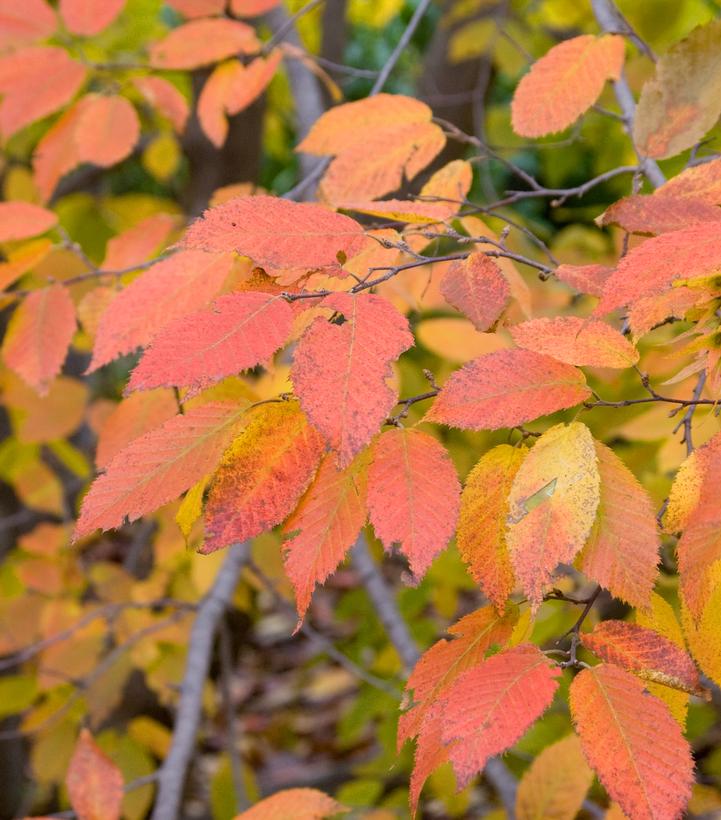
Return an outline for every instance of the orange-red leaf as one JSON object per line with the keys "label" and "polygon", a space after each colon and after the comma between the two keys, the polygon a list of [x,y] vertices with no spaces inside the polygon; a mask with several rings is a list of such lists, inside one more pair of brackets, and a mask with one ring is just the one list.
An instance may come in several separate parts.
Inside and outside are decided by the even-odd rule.
{"label": "orange-red leaf", "polygon": [[189,18],[193,18],[217,15],[222,14],[226,5],[226,0],[166,0],[167,3],[178,12]]}
{"label": "orange-red leaf", "polygon": [[133,372],[128,386],[128,390],[147,389],[163,386],[188,386],[197,391],[225,377],[268,362],[275,352],[288,341],[293,321],[293,312],[288,302],[280,296],[252,291],[228,294],[219,298],[208,308],[181,318],[164,327],[153,339],[150,346]]}
{"label": "orange-red leaf", "polygon": [[184,24],[173,30],[162,40],[150,48],[150,65],[162,69],[194,69],[223,60],[241,53],[253,53],[260,47],[254,29],[245,23],[225,18],[200,18]]}
{"label": "orange-red leaf", "polygon": [[126,0],[60,0],[59,8],[60,14],[67,29],[74,34],[85,36],[92,36],[99,33],[113,22],[123,9]]}
{"label": "orange-red leaf", "polygon": [[623,198],[610,206],[597,220],[602,225],[617,225],[631,233],[655,235],[684,228],[694,224],[705,222],[721,221],[721,209],[705,200],[688,197],[661,196],[656,194],[651,196],[635,195]]}
{"label": "orange-red leaf", "polygon": [[482,253],[475,253],[464,260],[455,262],[447,269],[440,283],[440,290],[447,302],[467,316],[478,330],[486,331],[494,324],[509,301],[510,295],[510,287],[497,264]]}
{"label": "orange-red leaf", "polygon": [[0,203],[0,242],[20,240],[35,236],[44,233],[57,224],[57,217],[55,213],[32,203],[17,201]]}
{"label": "orange-red leaf", "polygon": [[321,304],[343,314],[346,320],[343,324],[332,323],[321,317],[317,318],[299,342],[295,352],[291,375],[295,390],[310,421],[324,436],[332,448],[337,451],[340,467],[348,465],[378,430],[397,400],[397,394],[385,382],[391,374],[390,364],[414,343],[407,320],[383,297],[364,293],[354,297],[345,293],[337,293],[325,298]]}
{"label": "orange-red leaf", "polygon": [[296,593],[296,605],[300,621],[304,618],[316,584],[321,583],[334,571],[356,539],[366,520],[367,456],[361,453],[349,467],[342,470],[337,469],[332,453],[324,458],[312,483],[284,527],[284,533],[295,535],[284,543],[284,567]]}
{"label": "orange-red leaf", "polygon": [[322,437],[310,426],[297,403],[276,402],[262,405],[256,409],[246,430],[225,453],[220,466],[212,481],[206,508],[206,537],[201,552],[208,553],[259,534],[281,523],[292,511],[314,477],[324,449]]}
{"label": "orange-red leaf", "polygon": [[599,442],[594,441],[600,479],[600,499],[596,518],[587,541],[578,560],[578,566],[589,577],[607,589],[615,596],[639,608],[647,608],[656,579],[660,545],[657,522],[651,499],[632,473],[612,450]]}
{"label": "orange-red leaf", "polygon": [[578,404],[590,396],[583,373],[574,367],[533,351],[521,350],[500,350],[477,358],[452,375],[441,390],[433,406],[425,416],[425,420],[462,428],[479,430],[512,427]]}
{"label": "orange-red leaf", "polygon": [[538,137],[565,129],[578,119],[599,97],[607,79],[617,80],[620,76],[624,58],[624,39],[617,35],[606,35],[601,37],[582,35],[564,41],[551,48],[543,57],[533,64],[529,73],[522,78],[515,91],[511,106],[513,128],[518,134],[528,137]]}
{"label": "orange-red leaf", "polygon": [[9,48],[17,48],[48,37],[53,34],[57,26],[57,21],[53,11],[45,0],[27,0],[21,4],[16,0],[0,0],[0,50],[4,51]]}
{"label": "orange-red leaf", "polygon": [[281,791],[257,803],[249,809],[236,816],[233,820],[287,820],[292,817],[296,820],[318,820],[346,812],[347,808],[329,796],[315,789],[307,788],[295,788]]}
{"label": "orange-red leaf", "polygon": [[184,96],[173,84],[161,77],[147,76],[134,78],[133,83],[147,101],[172,123],[175,130],[180,133],[184,130],[189,114],[189,106]]}
{"label": "orange-red leaf", "polygon": [[80,820],[119,820],[123,795],[123,776],[117,765],[100,749],[87,729],[82,729],[70,761],[66,777],[66,784],[72,807]]}
{"label": "orange-red leaf", "polygon": [[604,265],[585,265],[581,266],[567,265],[560,265],[556,271],[556,277],[580,292],[596,296],[602,296],[604,284],[614,269]]}
{"label": "orange-red leaf", "polygon": [[254,17],[263,14],[279,5],[282,0],[230,0],[231,11],[235,15],[241,17]]}
{"label": "orange-red leaf", "polygon": [[711,204],[721,204],[721,159],[715,159],[685,169],[671,178],[656,190],[654,196],[663,197],[700,199]]}
{"label": "orange-red leaf", "polygon": [[84,536],[99,528],[104,530],[120,526],[125,518],[132,521],[174,499],[214,469],[227,445],[239,427],[245,407],[235,402],[204,404],[189,410],[183,415],[175,416],[160,427],[135,440],[112,459],[106,471],[96,479],[84,499],[75,532],[75,539]]}
{"label": "orange-red leaf", "polygon": [[594,522],[600,495],[600,480],[593,438],[585,425],[575,422],[567,426],[562,424],[551,428],[539,438],[519,468],[510,491],[507,537],[511,560],[516,576],[535,609],[541,605],[544,585],[550,581],[551,574],[558,564],[570,562],[585,543]]}
{"label": "orange-red leaf", "polygon": [[139,347],[147,346],[156,334],[168,324],[197,310],[199,306],[208,303],[219,291],[233,264],[231,254],[210,254],[192,250],[179,252],[153,265],[116,296],[100,319],[89,373],[119,356],[127,354]]}
{"label": "orange-red leaf", "polygon": [[515,342],[520,347],[550,356],[558,360],[572,365],[616,368],[621,369],[629,367],[638,361],[639,353],[621,333],[602,321],[571,316],[560,316],[552,318],[547,317],[531,320],[514,326],[509,330]]}
{"label": "orange-red leaf", "polygon": [[274,268],[306,268],[339,267],[339,259],[353,256],[363,248],[365,238],[361,227],[355,220],[312,203],[298,203],[270,196],[239,197],[209,210],[189,228],[185,240],[186,247],[218,252],[234,251],[252,258],[257,264]]}
{"label": "orange-red leaf", "polygon": [[616,666],[601,664],[593,668],[582,670],[570,685],[571,712],[586,756],[612,799],[618,802],[625,813],[636,820],[655,820],[680,817],[690,796],[693,777],[693,762],[689,745],[665,704],[645,691],[642,683],[632,674]]}
{"label": "orange-red leaf", "polygon": [[109,167],[123,160],[130,154],[140,135],[140,123],[135,109],[126,98],[115,95],[88,94],[82,101],[82,112],[74,133],[78,161],[92,163],[101,167]]}
{"label": "orange-red leaf", "polygon": [[613,620],[600,622],[590,633],[582,633],[581,638],[583,645],[604,661],[620,666],[634,673],[643,679],[675,688],[691,693],[697,692],[699,685],[699,677],[695,665],[688,654],[668,638],[651,629],[636,624]]}
{"label": "orange-red leaf", "polygon": [[46,393],[51,382],[60,371],[66,356],[76,328],[75,307],[67,289],[59,283],[43,289],[34,291],[24,299],[11,318],[2,348],[2,355],[6,364],[42,395]]}
{"label": "orange-red leaf", "polygon": [[47,131],[37,144],[33,158],[33,167],[36,186],[44,199],[48,200],[62,176],[74,168],[79,162],[74,136],[76,128],[81,118],[83,107],[82,101],[65,111]]}
{"label": "orange-red leaf", "polygon": [[459,509],[460,487],[454,466],[445,448],[431,436],[419,430],[396,428],[384,432],[373,445],[372,460],[368,477],[368,503],[370,518],[377,535],[388,550],[396,543],[409,562],[411,571],[416,578],[421,578],[437,554],[444,549],[454,532]]}
{"label": "orange-red leaf", "polygon": [[468,475],[462,494],[457,537],[458,548],[472,575],[500,613],[504,613],[507,600],[516,584],[508,553],[506,538],[506,530],[509,507],[508,499],[513,481],[528,451],[524,448],[519,448],[504,444],[494,448],[483,456]]}
{"label": "orange-red leaf", "polygon": [[482,770],[489,758],[503,752],[515,743],[551,703],[558,685],[557,679],[561,671],[533,644],[523,644],[494,655],[463,674],[441,697],[443,716],[443,741],[449,748],[449,755],[460,786],[466,785],[474,774]]}
{"label": "orange-red leaf", "polygon": [[170,234],[177,222],[177,218],[165,213],[156,213],[144,219],[132,227],[111,238],[107,243],[102,265],[103,271],[115,271],[124,270],[141,264],[163,248]]}
{"label": "orange-red leaf", "polygon": [[0,94],[3,98],[0,104],[0,133],[4,138],[8,138],[25,126],[61,108],[76,94],[85,79],[86,69],[79,63],[70,58],[66,50],[56,46],[39,46],[22,49],[0,59]]}

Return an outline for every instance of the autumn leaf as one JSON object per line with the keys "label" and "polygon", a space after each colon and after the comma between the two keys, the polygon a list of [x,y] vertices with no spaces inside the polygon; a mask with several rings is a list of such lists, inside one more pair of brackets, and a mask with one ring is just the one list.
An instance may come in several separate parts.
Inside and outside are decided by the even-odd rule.
{"label": "autumn leaf", "polygon": [[10,48],[17,48],[50,37],[55,31],[57,27],[57,21],[54,12],[45,0],[28,0],[20,5],[14,0],[1,0],[0,5],[0,50],[4,52]]}
{"label": "autumn leaf", "polygon": [[0,242],[17,241],[42,234],[49,230],[57,224],[57,217],[55,213],[32,203],[24,202],[0,202]]}
{"label": "autumn leaf", "polygon": [[323,435],[333,449],[337,451],[339,467],[347,466],[378,430],[397,401],[397,394],[385,383],[390,374],[390,364],[414,342],[406,319],[382,297],[366,293],[352,296],[343,292],[327,296],[321,304],[343,314],[346,321],[342,324],[332,323],[321,317],[316,319],[300,340],[294,355],[291,376],[296,392],[310,421]]}
{"label": "autumn leaf", "polygon": [[74,138],[78,162],[89,162],[102,167],[109,167],[123,160],[130,154],[140,135],[140,124],[138,116],[132,104],[124,97],[112,95],[89,94],[81,99],[81,113],[74,132]]}
{"label": "autumn leaf", "polygon": [[97,35],[111,24],[121,12],[127,0],[60,0],[59,7],[60,15],[66,28],[73,34],[87,37]]}
{"label": "autumn leaf", "polygon": [[66,110],[47,131],[37,144],[33,157],[33,167],[35,183],[44,200],[48,200],[62,177],[74,168],[79,162],[74,136],[84,108],[82,101]]}
{"label": "autumn leaf", "polygon": [[266,13],[279,5],[282,0],[230,0],[230,5],[232,13],[240,17],[255,17]]}
{"label": "autumn leaf", "polygon": [[612,204],[597,220],[600,225],[616,225],[631,233],[655,235],[670,231],[677,230],[696,224],[721,220],[721,209],[703,199],[684,197],[661,196],[657,194],[651,196],[637,195],[626,197]]}
{"label": "autumn leaf", "polygon": [[441,292],[448,303],[466,315],[480,332],[487,330],[496,322],[510,298],[510,287],[497,264],[482,253],[474,253],[465,259],[452,263],[443,276],[440,285]]}
{"label": "autumn leaf", "polygon": [[669,179],[655,191],[654,196],[661,198],[669,198],[673,199],[686,198],[702,200],[710,204],[721,204],[721,159],[715,159],[710,161],[688,167]]}
{"label": "autumn leaf", "polygon": [[226,4],[226,0],[166,0],[167,4],[186,17],[193,18],[220,15],[224,10]]}
{"label": "autumn leaf", "polygon": [[678,725],[662,702],[645,691],[642,683],[631,673],[610,664],[601,664],[595,667],[581,670],[570,686],[571,711],[586,757],[613,800],[617,801],[626,814],[634,818],[671,818],[680,816],[689,800],[693,775],[693,762],[690,748]]}
{"label": "autumn leaf", "polygon": [[312,788],[295,788],[280,791],[273,795],[260,801],[250,808],[237,815],[233,820],[286,820],[291,816],[296,820],[322,820],[328,817],[347,812],[347,808],[322,792]]}
{"label": "autumn leaf", "polygon": [[324,449],[322,437],[310,425],[296,402],[271,402],[255,409],[245,431],[224,454],[220,465],[211,482],[206,509],[206,537],[201,552],[205,554],[259,534],[282,522],[292,511],[314,477]]}
{"label": "autumn leaf", "polygon": [[578,404],[590,396],[583,373],[575,368],[533,351],[525,350],[499,350],[477,358],[452,375],[443,387],[424,420],[440,423],[464,429],[489,430],[515,426]]}
{"label": "autumn leaf", "polygon": [[579,292],[601,297],[605,283],[614,269],[604,265],[583,265],[579,266],[563,264],[557,268],[555,274],[559,280],[569,285]]}
{"label": "autumn leaf", "polygon": [[535,610],[540,606],[544,588],[558,564],[570,562],[583,546],[592,528],[600,498],[600,479],[593,439],[586,425],[575,422],[569,425],[556,425],[542,435],[523,461],[513,481],[508,501],[509,505],[508,524],[506,537],[515,574]]}
{"label": "autumn leaf", "polygon": [[87,729],[82,729],[69,763],[66,779],[66,784],[72,807],[81,820],[120,820],[123,795],[123,776],[117,765],[100,749]]}
{"label": "autumn leaf", "polygon": [[572,124],[596,102],[606,81],[619,79],[624,59],[624,39],[616,34],[599,37],[582,35],[564,41],[554,46],[540,59],[533,64],[529,73],[522,78],[515,91],[511,105],[513,129],[522,136],[538,137],[563,130]]}
{"label": "autumn leaf", "polygon": [[138,90],[142,94],[146,101],[171,122],[176,132],[180,133],[184,131],[190,112],[187,100],[179,90],[171,83],[162,77],[150,76],[133,78],[133,83]]}
{"label": "autumn leaf", "polygon": [[259,43],[253,28],[242,22],[224,18],[201,18],[184,24],[174,29],[162,40],[153,45],[150,51],[150,63],[152,67],[163,69],[194,69],[223,60],[241,53],[252,53],[259,49]]}
{"label": "autumn leaf", "polygon": [[686,605],[682,607],[682,612],[684,631],[691,652],[703,672],[717,685],[721,685],[721,562],[716,562],[710,574],[708,588],[700,615],[695,618]]}

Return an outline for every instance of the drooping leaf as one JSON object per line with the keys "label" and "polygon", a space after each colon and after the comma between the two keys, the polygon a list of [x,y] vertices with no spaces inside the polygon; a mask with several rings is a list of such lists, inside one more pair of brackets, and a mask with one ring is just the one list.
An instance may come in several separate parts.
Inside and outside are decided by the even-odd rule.
{"label": "drooping leaf", "polygon": [[293,320],[293,313],[287,301],[280,296],[251,291],[227,294],[215,300],[211,307],[183,317],[165,326],[153,339],[150,346],[133,372],[128,386],[130,390],[147,389],[163,386],[188,386],[197,391],[225,377],[267,362],[289,338]]}
{"label": "drooping leaf", "polygon": [[636,607],[644,608],[648,606],[657,575],[660,545],[657,523],[652,503],[647,493],[627,467],[609,447],[594,441],[600,479],[600,498],[596,518],[585,546],[578,559],[579,568],[589,577],[607,589],[616,597],[626,601]]}
{"label": "drooping leaf", "polygon": [[14,201],[0,203],[0,242],[4,242],[20,240],[35,236],[46,232],[57,224],[57,217],[55,213],[39,206],[26,202]]}
{"label": "drooping leaf", "polygon": [[582,644],[604,661],[620,666],[634,673],[643,679],[662,684],[691,693],[697,692],[699,685],[699,677],[693,662],[687,653],[666,637],[648,628],[621,621],[610,620],[601,622],[589,633],[581,633]]}
{"label": "drooping leaf", "polygon": [[71,33],[87,37],[97,35],[111,24],[121,12],[127,0],[60,0],[59,7],[60,14],[65,26]]}
{"label": "drooping leaf", "polygon": [[717,460],[721,451],[721,436],[716,435],[704,445],[694,450],[681,464],[673,481],[669,495],[669,501],[663,517],[664,531],[671,534],[683,531],[691,521],[693,515],[701,500],[701,493],[710,471],[717,466]]}
{"label": "drooping leaf", "polygon": [[508,553],[506,538],[506,523],[509,511],[508,499],[513,481],[528,451],[524,448],[499,445],[488,452],[480,459],[467,477],[461,499],[460,515],[457,534],[458,548],[472,575],[501,614],[505,611],[506,603],[516,584]]}
{"label": "drooping leaf", "polygon": [[253,259],[257,264],[274,268],[309,268],[338,267],[339,257],[348,258],[359,252],[364,244],[363,230],[355,220],[312,203],[298,203],[270,196],[238,197],[209,210],[188,229],[185,240],[186,247],[218,252],[236,251]]}
{"label": "drooping leaf", "polygon": [[593,774],[584,757],[578,737],[572,734],[546,747],[533,761],[520,780],[516,801],[516,817],[520,820],[574,820],[582,805],[593,780]]}
{"label": "drooping leaf", "polygon": [[690,649],[701,670],[717,685],[721,685],[721,563],[717,562],[712,569],[710,580],[700,616],[695,618],[685,605],[682,609],[684,632]]}
{"label": "drooping leaf", "polygon": [[443,741],[449,748],[449,754],[459,785],[464,786],[476,772],[482,771],[490,757],[503,752],[515,743],[529,727],[550,705],[558,685],[557,679],[561,671],[533,644],[523,644],[494,655],[467,671],[450,686],[441,697],[443,716]]}
{"label": "drooping leaf", "polygon": [[127,354],[139,347],[147,346],[156,334],[168,324],[196,311],[198,307],[209,302],[218,293],[234,262],[230,254],[210,254],[199,251],[188,250],[179,252],[153,265],[116,296],[100,319],[89,373],[119,356]]}
{"label": "drooping leaf", "polygon": [[17,0],[0,0],[0,50],[5,51],[10,47],[15,48],[26,45],[51,36],[57,27],[57,20],[53,11],[45,0],[30,0],[19,5]]}
{"label": "drooping leaf", "polygon": [[164,504],[177,497],[216,467],[226,447],[241,425],[246,405],[236,402],[204,404],[193,408],[182,415],[175,416],[160,427],[147,433],[135,440],[112,459],[105,472],[96,479],[84,499],[75,532],[76,539],[99,529],[109,529],[120,526],[125,518],[132,521],[157,509]]}
{"label": "drooping leaf", "polygon": [[444,549],[453,534],[458,516],[460,497],[460,487],[454,466],[445,448],[431,436],[419,430],[396,428],[384,432],[373,445],[372,460],[368,477],[368,503],[370,518],[377,535],[388,550],[396,543],[409,562],[411,571],[416,578],[421,578],[437,554]]}
{"label": "drooping leaf", "polygon": [[68,767],[66,783],[71,804],[78,817],[84,820],[120,820],[123,795],[123,776],[118,766],[100,749],[87,729],[82,729]]}
{"label": "drooping leaf", "polygon": [[194,69],[223,60],[241,53],[252,53],[258,50],[259,44],[254,29],[245,23],[225,18],[200,18],[173,29],[163,40],[154,44],[150,50],[150,63],[152,67],[163,69]]}
{"label": "drooping leaf", "polygon": [[2,346],[2,357],[7,366],[19,375],[41,395],[46,393],[51,382],[59,372],[64,362],[76,328],[75,307],[67,289],[60,283],[35,291],[24,299],[11,318]]}
{"label": "drooping leaf", "polygon": [[679,817],[689,800],[693,775],[693,762],[690,748],[678,725],[662,702],[645,691],[642,682],[632,674],[618,667],[604,663],[589,669],[583,669],[572,682],[570,689],[571,712],[587,759],[596,772],[612,799],[616,800],[627,815],[640,820]]}
{"label": "drooping leaf", "polygon": [[323,318],[317,318],[303,336],[295,351],[291,375],[295,390],[310,421],[324,436],[332,448],[337,451],[339,466],[346,466],[377,432],[397,400],[397,394],[385,383],[390,374],[390,366],[413,342],[406,319],[388,302],[381,297],[366,293],[355,296],[338,292],[325,298],[321,304],[343,314],[346,320],[343,324],[332,323]]}
{"label": "drooping leaf", "polygon": [[600,478],[593,438],[585,425],[575,422],[568,425],[556,425],[541,436],[523,461],[514,479],[509,497],[507,540],[512,564],[517,578],[535,610],[540,606],[544,588],[558,564],[570,562],[583,546],[593,526],[600,497]]}
{"label": "drooping leaf", "polygon": [[299,620],[303,619],[310,603],[315,585],[324,581],[334,571],[356,539],[367,518],[366,497],[368,454],[361,453],[348,468],[338,470],[332,453],[325,456],[312,483],[284,527],[285,534],[297,533],[284,543],[284,562],[285,570],[295,590]]}
{"label": "drooping leaf", "polygon": [[177,133],[183,133],[190,112],[187,101],[183,95],[173,84],[161,77],[148,76],[134,78],[133,83],[149,104],[153,106],[165,117],[171,122]]}
{"label": "drooping leaf", "polygon": [[348,809],[323,792],[309,788],[294,788],[280,791],[273,795],[260,801],[250,808],[237,815],[233,820],[285,820],[291,816],[297,820],[319,820],[348,811]]}
{"label": "drooping leaf", "polygon": [[422,789],[426,781],[434,771],[449,760],[448,749],[442,742],[442,734],[443,726],[441,710],[438,705],[431,704],[430,709],[422,721],[416,737],[414,755],[414,763],[409,784],[409,799],[412,817],[415,817]]}
{"label": "drooping leaf", "polygon": [[583,373],[574,367],[533,351],[522,350],[499,350],[477,358],[451,376],[441,390],[434,404],[425,416],[426,420],[466,429],[489,430],[515,426],[578,404],[590,396]]}
{"label": "drooping leaf", "polygon": [[624,59],[624,39],[617,35],[600,36],[582,35],[564,41],[554,46],[532,66],[530,72],[522,78],[515,91],[511,106],[513,129],[522,136],[537,137],[563,130],[572,124],[596,102],[606,81],[619,79]]}
{"label": "drooping leaf", "polygon": [[130,154],[140,135],[140,124],[137,113],[131,103],[123,97],[115,95],[88,94],[82,100],[82,112],[74,132],[74,136],[78,162],[88,162],[103,167],[109,167],[123,160]]}
{"label": "drooping leaf", "polygon": [[550,356],[571,365],[617,368],[621,369],[629,367],[636,363],[639,357],[638,352],[628,340],[618,331],[601,321],[570,316],[562,316],[551,318],[547,317],[531,320],[511,327],[510,332],[515,342],[520,347]]}
{"label": "drooping leaf", "polygon": [[6,139],[27,125],[56,111],[70,101],[85,80],[87,69],[70,57],[65,49],[57,46],[33,46],[16,51],[0,58],[0,94],[2,98],[0,105],[0,133]]}
{"label": "drooping leaf", "polygon": [[206,537],[201,552],[206,554],[259,534],[282,522],[292,511],[314,477],[324,449],[323,439],[308,422],[297,402],[271,402],[256,409],[245,431],[224,454],[219,468],[211,482],[206,509]]}
{"label": "drooping leaf", "polygon": [[597,220],[603,225],[617,225],[631,233],[655,235],[684,228],[699,223],[721,221],[721,209],[701,198],[662,196],[655,194],[650,196],[636,195],[623,198],[610,206]]}
{"label": "drooping leaf", "polygon": [[721,30],[720,21],[712,21],[695,29],[689,36],[677,43],[657,61],[655,74],[643,87],[634,120],[633,134],[634,142],[642,154],[659,159],[673,156],[697,143],[715,123],[721,113],[721,103],[716,90],[721,79],[721,58],[718,47]]}
{"label": "drooping leaf", "polygon": [[510,295],[510,287],[497,264],[482,253],[473,253],[465,260],[454,262],[444,274],[440,284],[441,292],[448,303],[466,315],[480,332],[492,327],[509,301]]}

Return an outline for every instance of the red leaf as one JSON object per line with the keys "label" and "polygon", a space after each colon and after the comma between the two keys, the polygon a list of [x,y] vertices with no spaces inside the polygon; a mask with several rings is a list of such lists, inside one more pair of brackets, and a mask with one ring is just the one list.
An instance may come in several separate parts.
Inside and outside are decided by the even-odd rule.
{"label": "red leaf", "polygon": [[338,471],[334,457],[330,454],[325,456],[312,483],[284,527],[284,533],[295,535],[284,543],[284,560],[285,570],[295,589],[297,609],[300,621],[304,618],[316,584],[322,583],[334,571],[356,539],[367,518],[366,501],[366,484],[367,456],[362,454],[347,468]]}
{"label": "red leaf", "polygon": [[556,678],[560,675],[560,669],[550,663],[548,658],[533,644],[525,644],[496,654],[464,673],[441,697],[443,716],[443,742],[449,746],[449,755],[460,786],[465,786],[476,772],[482,771],[490,757],[505,751],[516,742],[551,703],[558,685]]}
{"label": "red leaf", "polygon": [[288,339],[292,328],[293,312],[284,297],[249,291],[228,294],[217,299],[211,307],[181,318],[165,326],[153,339],[150,346],[133,372],[128,386],[128,390],[145,389],[163,386],[190,386],[195,392],[229,375],[266,363]]}
{"label": "red leaf", "polygon": [[417,579],[421,578],[437,554],[444,549],[454,532],[459,510],[460,488],[455,468],[445,448],[429,435],[421,431],[396,428],[383,433],[373,445],[368,481],[368,502],[370,517],[377,535],[388,550],[396,543],[409,562],[412,573]]}
{"label": "red leaf", "polygon": [[125,5],[126,0],[60,0],[59,8],[60,14],[66,27],[71,33],[83,36],[92,36],[98,34],[111,24],[120,13]]}
{"label": "red leaf", "polygon": [[186,247],[219,252],[234,251],[252,258],[257,264],[274,268],[306,268],[338,267],[338,256],[351,257],[363,248],[365,238],[361,227],[355,220],[312,203],[297,203],[267,195],[236,198],[205,212],[203,218],[195,222],[188,230],[185,240]]}
{"label": "red leaf", "polygon": [[178,218],[165,213],[158,213],[148,217],[129,229],[111,238],[107,244],[104,258],[101,266],[104,271],[116,271],[131,268],[144,262],[162,249],[175,225]]}
{"label": "red leaf", "polygon": [[322,305],[343,314],[346,320],[342,325],[318,317],[301,339],[295,351],[291,374],[295,390],[310,421],[324,436],[332,448],[338,452],[338,460],[341,467],[348,465],[378,430],[397,401],[397,394],[385,382],[391,374],[390,364],[414,343],[407,321],[391,304],[381,297],[365,293],[354,297],[345,293],[338,293],[324,298]]}
{"label": "red leaf", "polygon": [[173,84],[161,77],[147,76],[133,79],[133,83],[149,104],[155,107],[165,117],[171,122],[176,132],[180,133],[184,131],[190,111],[185,97]]}
{"label": "red leaf", "polygon": [[215,468],[223,452],[239,427],[246,407],[235,402],[207,404],[190,409],[183,415],[175,416],[160,427],[135,440],[112,459],[106,471],[95,480],[84,499],[75,532],[75,540],[99,528],[105,530],[120,526],[125,518],[132,521],[157,509],[167,502],[176,498]]}
{"label": "red leaf", "polygon": [[271,10],[280,4],[281,0],[230,0],[231,10],[234,15],[241,17],[254,17],[265,13]]}
{"label": "red leaf", "polygon": [[515,426],[578,404],[590,396],[583,373],[575,368],[544,355],[527,350],[499,350],[477,358],[452,375],[445,384],[424,420],[467,429],[490,430]]}
{"label": "red leaf", "polygon": [[571,711],[586,757],[613,800],[617,801],[625,813],[636,820],[654,820],[680,817],[690,797],[693,778],[693,762],[690,748],[665,704],[645,691],[642,683],[631,674],[615,666],[602,663],[594,668],[581,670],[570,686]]}
{"label": "red leaf", "polygon": [[556,269],[556,277],[580,292],[596,296],[602,296],[604,284],[614,269],[604,265],[594,265],[576,266],[563,264]]}
{"label": "red leaf", "polygon": [[239,53],[252,53],[258,50],[259,44],[254,29],[245,23],[225,18],[201,18],[184,24],[173,30],[162,40],[150,48],[150,65],[155,68],[166,69],[194,69],[235,56]]}
{"label": "red leaf", "polygon": [[51,36],[57,27],[57,21],[54,13],[45,0],[26,0],[20,4],[17,0],[0,0],[0,50],[4,51],[10,48],[17,48]]}
{"label": "red leaf", "polygon": [[223,12],[226,4],[226,0],[166,0],[167,4],[186,17],[193,18],[208,16],[219,15]]}
{"label": "red leaf", "polygon": [[74,132],[78,162],[88,162],[103,167],[109,167],[123,160],[130,154],[140,135],[140,122],[132,104],[125,97],[88,94],[81,101],[82,111]]}
{"label": "red leaf", "polygon": [[25,239],[44,233],[56,225],[58,220],[55,213],[39,206],[27,202],[17,201],[0,203],[0,242],[5,242]]}
{"label": "red leaf", "polygon": [[75,307],[67,289],[59,283],[43,289],[34,291],[24,299],[11,318],[2,348],[3,358],[6,364],[42,395],[47,393],[50,383],[60,371],[65,359],[76,328]]}
{"label": "red leaf", "polygon": [[172,322],[195,311],[199,305],[208,303],[219,291],[233,265],[231,254],[207,254],[200,251],[181,251],[153,265],[116,296],[100,319],[89,373],[119,356],[127,354],[139,347],[147,346],[156,334]]}
{"label": "red leaf", "polygon": [[312,480],[324,451],[322,437],[310,426],[297,403],[275,402],[258,407],[245,431],[226,452],[212,482],[206,508],[206,540],[200,551],[207,554],[237,541],[243,541],[270,529],[283,521],[292,511]]}
{"label": "red leaf", "polygon": [[447,302],[467,316],[479,331],[486,331],[494,324],[509,301],[510,295],[510,287],[497,264],[482,253],[474,253],[465,260],[454,262],[448,269],[441,280],[440,289]]}
{"label": "red leaf", "polygon": [[699,691],[699,677],[695,665],[687,653],[668,638],[649,628],[621,621],[609,620],[597,624],[591,633],[581,633],[581,640],[584,646],[604,661],[620,666],[646,680],[683,690],[692,694]]}
{"label": "red leaf", "polygon": [[721,221],[721,209],[699,198],[663,196],[656,194],[647,196],[637,195],[626,197],[611,205],[597,220],[602,225],[616,224],[630,233],[649,234],[655,235],[684,228],[699,223],[717,221]]}
{"label": "red leaf", "polygon": [[120,820],[123,795],[123,776],[117,765],[100,749],[87,729],[82,729],[70,761],[66,777],[66,784],[72,807],[81,820]]}
{"label": "red leaf", "polygon": [[55,46],[40,46],[26,48],[0,58],[0,93],[3,97],[0,107],[0,133],[6,139],[27,125],[54,112],[70,101],[85,80],[86,70],[81,64],[71,59],[65,49]]}
{"label": "red leaf", "polygon": [[689,167],[674,176],[657,189],[654,195],[660,197],[670,197],[677,198],[686,197],[703,200],[711,204],[721,204],[721,159],[715,159],[698,165]]}
{"label": "red leaf", "polygon": [[616,34],[599,37],[582,35],[564,41],[552,47],[543,57],[533,64],[529,73],[522,78],[515,91],[511,105],[513,129],[522,136],[537,137],[564,130],[595,103],[608,79],[619,80],[624,59],[624,39]]}

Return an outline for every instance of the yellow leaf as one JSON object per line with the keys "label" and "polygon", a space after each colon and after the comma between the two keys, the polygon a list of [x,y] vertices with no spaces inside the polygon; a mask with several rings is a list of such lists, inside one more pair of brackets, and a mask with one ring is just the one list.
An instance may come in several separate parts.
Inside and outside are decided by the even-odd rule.
{"label": "yellow leaf", "polygon": [[155,179],[164,182],[171,178],[178,168],[182,155],[178,141],[172,133],[168,132],[160,134],[149,143],[142,155],[142,165]]}
{"label": "yellow leaf", "polygon": [[175,519],[187,542],[193,527],[196,522],[200,517],[202,512],[203,495],[211,475],[207,475],[188,490],[177,512]]}

